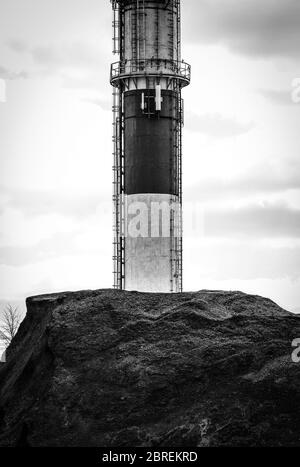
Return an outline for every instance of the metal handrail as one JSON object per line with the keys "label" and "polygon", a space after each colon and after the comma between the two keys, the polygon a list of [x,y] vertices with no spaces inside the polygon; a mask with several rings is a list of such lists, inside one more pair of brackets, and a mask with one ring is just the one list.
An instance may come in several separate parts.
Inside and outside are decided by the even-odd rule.
{"label": "metal handrail", "polygon": [[191,78],[191,66],[183,61],[176,61],[165,59],[154,59],[131,60],[127,60],[116,62],[111,65],[111,84],[123,78],[140,75],[165,75],[169,77],[173,77],[184,81],[188,84]]}

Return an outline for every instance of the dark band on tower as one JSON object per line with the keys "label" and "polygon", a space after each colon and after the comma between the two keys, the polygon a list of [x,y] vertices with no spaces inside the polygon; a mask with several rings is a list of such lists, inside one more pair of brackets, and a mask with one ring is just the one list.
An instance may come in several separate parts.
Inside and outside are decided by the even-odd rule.
{"label": "dark band on tower", "polygon": [[114,53],[120,54],[120,60],[111,66],[111,83],[114,87],[114,229],[114,287],[123,290],[136,290],[146,292],[182,292],[182,145],[183,103],[180,90],[190,82],[190,66],[181,60],[181,33],[180,0],[112,0],[114,19],[113,23],[114,35],[113,39]]}

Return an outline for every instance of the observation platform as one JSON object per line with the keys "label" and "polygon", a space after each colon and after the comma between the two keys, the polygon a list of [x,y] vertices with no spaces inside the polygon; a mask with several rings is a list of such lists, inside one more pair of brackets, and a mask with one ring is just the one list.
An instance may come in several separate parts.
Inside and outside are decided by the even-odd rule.
{"label": "observation platform", "polygon": [[158,77],[179,80],[182,88],[190,84],[191,76],[191,66],[183,61],[176,61],[164,59],[152,59],[132,60],[127,60],[115,62],[111,65],[110,84],[118,88],[120,82],[127,79],[145,77],[151,78],[152,77]]}

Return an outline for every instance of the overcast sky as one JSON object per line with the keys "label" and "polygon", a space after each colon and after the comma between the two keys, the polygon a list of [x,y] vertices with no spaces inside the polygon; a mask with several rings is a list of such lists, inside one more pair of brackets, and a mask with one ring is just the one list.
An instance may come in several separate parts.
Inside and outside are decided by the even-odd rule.
{"label": "overcast sky", "polygon": [[[183,58],[192,64],[192,85],[184,91],[185,103],[184,162],[183,166],[185,211],[184,290],[214,289],[239,290],[269,297],[290,310],[300,310],[300,188],[299,128],[300,105],[292,101],[292,81],[300,76],[300,0],[183,0]],[[111,53],[111,6],[109,0],[0,0],[0,78],[6,82],[6,102],[0,102],[0,300],[22,300],[29,295],[65,290],[112,287],[112,229],[111,196],[112,191],[111,90],[109,83],[109,65],[115,59]]]}

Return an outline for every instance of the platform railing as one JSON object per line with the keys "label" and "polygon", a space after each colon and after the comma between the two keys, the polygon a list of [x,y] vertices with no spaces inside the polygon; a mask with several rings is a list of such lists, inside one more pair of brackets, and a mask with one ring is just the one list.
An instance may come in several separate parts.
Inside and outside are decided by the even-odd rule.
{"label": "platform railing", "polygon": [[179,79],[183,81],[183,85],[188,85],[191,78],[191,66],[183,61],[176,61],[164,59],[154,59],[131,60],[127,60],[116,62],[111,65],[111,84],[116,86],[119,80],[131,77],[136,77],[145,75],[152,76],[164,76]]}

